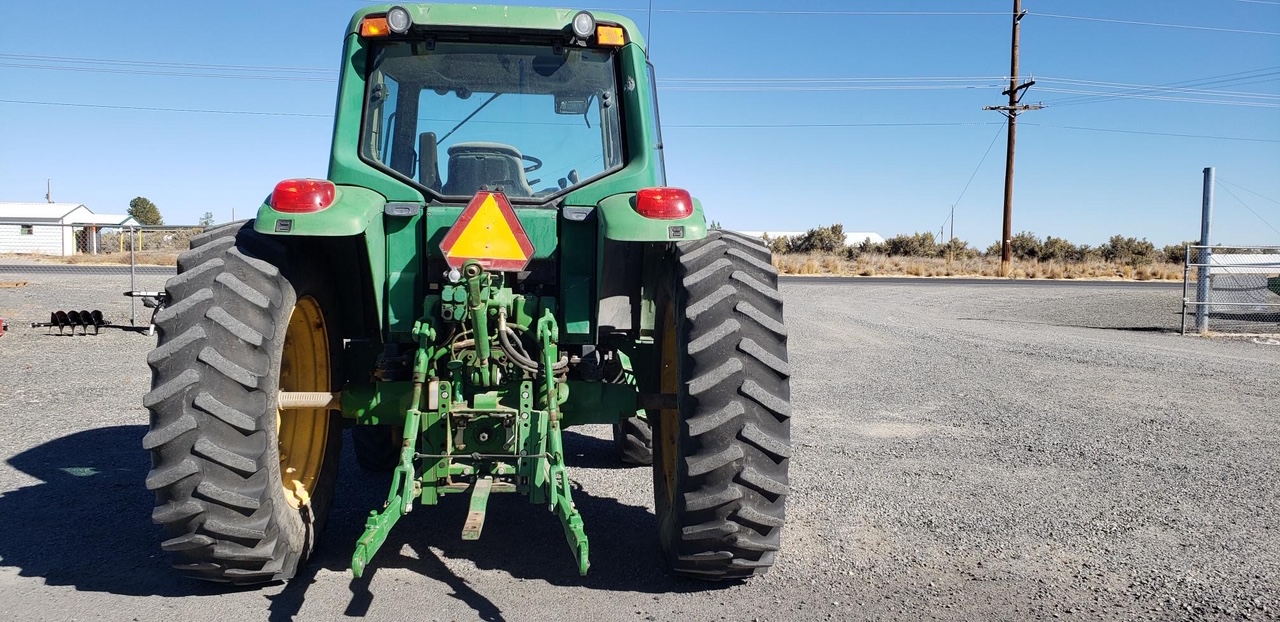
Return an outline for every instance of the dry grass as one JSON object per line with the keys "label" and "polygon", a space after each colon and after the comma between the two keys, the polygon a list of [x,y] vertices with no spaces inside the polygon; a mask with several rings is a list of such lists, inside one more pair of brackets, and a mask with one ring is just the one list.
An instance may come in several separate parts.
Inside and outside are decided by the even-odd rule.
{"label": "dry grass", "polygon": [[[774,264],[781,274],[801,275],[955,277],[999,277],[1000,265],[999,258],[956,259],[950,262],[944,258],[891,257],[883,255],[863,255],[854,260],[848,260],[832,254],[787,254],[774,256]],[[1164,280],[1177,281],[1183,279],[1183,269],[1181,265],[1160,263],[1136,267],[1118,265],[1099,261],[1075,263],[1024,261],[1014,261],[1010,278],[1021,279]]]}

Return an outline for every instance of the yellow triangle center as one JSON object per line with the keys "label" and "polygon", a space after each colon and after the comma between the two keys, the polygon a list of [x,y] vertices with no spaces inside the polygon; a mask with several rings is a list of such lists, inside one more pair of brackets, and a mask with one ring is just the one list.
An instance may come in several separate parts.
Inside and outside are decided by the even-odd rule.
{"label": "yellow triangle center", "polygon": [[508,260],[516,260],[521,261],[527,258],[493,195],[488,195],[447,254],[450,258]]}

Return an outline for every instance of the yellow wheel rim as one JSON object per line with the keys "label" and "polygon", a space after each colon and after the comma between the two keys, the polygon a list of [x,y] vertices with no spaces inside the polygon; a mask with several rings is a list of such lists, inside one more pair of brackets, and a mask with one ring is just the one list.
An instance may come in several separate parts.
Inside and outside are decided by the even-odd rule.
{"label": "yellow wheel rim", "polygon": [[[327,408],[313,409],[291,409],[287,411],[277,410],[277,419],[281,478],[286,498],[292,507],[299,508],[309,503],[324,461],[327,444],[329,421]],[[289,319],[281,361],[279,391],[330,392],[331,374],[329,340],[322,310],[314,298],[307,296],[298,300]]]}
{"label": "yellow wheel rim", "polygon": [[[674,503],[679,431],[679,410],[675,408],[662,408],[660,412],[659,430],[661,449],[661,470],[665,485],[668,508]],[[667,302],[663,312],[663,324],[661,350],[661,374],[660,383],[662,396],[679,395],[680,389],[676,327],[673,303]]]}

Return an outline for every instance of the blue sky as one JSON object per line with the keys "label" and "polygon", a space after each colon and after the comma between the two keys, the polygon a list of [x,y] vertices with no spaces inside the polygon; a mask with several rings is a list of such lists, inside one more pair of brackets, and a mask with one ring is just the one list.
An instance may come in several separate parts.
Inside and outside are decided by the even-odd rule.
{"label": "blue sky", "polygon": [[[798,230],[831,223],[886,235],[938,229],[957,200],[955,234],[982,249],[999,238],[1004,158],[1003,118],[981,106],[1001,103],[1009,67],[1009,0],[807,0],[789,3],[654,0],[650,51],[659,76],[669,181],[699,195],[711,216],[728,228]],[[208,210],[220,221],[250,215],[279,179],[325,174],[341,34],[358,1],[292,2],[80,2],[48,7],[9,0],[0,11],[0,201],[43,201],[46,178],[53,178],[53,199],[85,203],[98,212],[123,212],[134,195],[153,199],[170,223],[192,223]],[[1202,168],[1214,165],[1218,173],[1214,242],[1280,245],[1280,80],[1280,0],[1024,0],[1022,75],[1038,80],[1024,101],[1050,104],[1019,119],[1014,228],[1096,245],[1117,233],[1167,244],[1198,237]],[[646,0],[595,0],[589,8],[619,10],[644,25]],[[120,107],[231,111],[237,114],[135,110]],[[1081,99],[1093,93],[1118,93],[1134,96]],[[1132,85],[1166,85],[1157,91]]]}

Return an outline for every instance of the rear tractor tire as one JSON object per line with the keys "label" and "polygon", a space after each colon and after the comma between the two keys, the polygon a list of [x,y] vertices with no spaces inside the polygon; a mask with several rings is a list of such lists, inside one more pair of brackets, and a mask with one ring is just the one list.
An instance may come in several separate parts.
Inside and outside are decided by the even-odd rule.
{"label": "rear tractor tire", "polygon": [[148,355],[154,382],[143,403],[151,412],[149,431],[141,441],[153,459],[145,485],[157,495],[152,519],[163,527],[162,549],[170,552],[175,569],[195,578],[241,585],[290,579],[314,549],[332,500],[341,443],[341,418],[337,412],[324,409],[278,411],[279,391],[334,391],[338,380],[340,322],[324,267],[280,242],[253,231],[251,222],[211,229],[192,240],[192,249],[178,258],[178,275],[165,284],[170,304],[156,315],[159,346]]}
{"label": "rear tractor tire", "polygon": [[741,579],[765,573],[773,564],[781,543],[791,453],[789,371],[782,301],[769,251],[758,241],[732,232],[711,231],[705,239],[678,244],[672,255],[670,278],[658,294],[657,343],[659,347],[661,393],[675,396],[675,409],[650,410],[649,419],[654,425],[654,486],[660,545],[673,574],[709,580]]}

